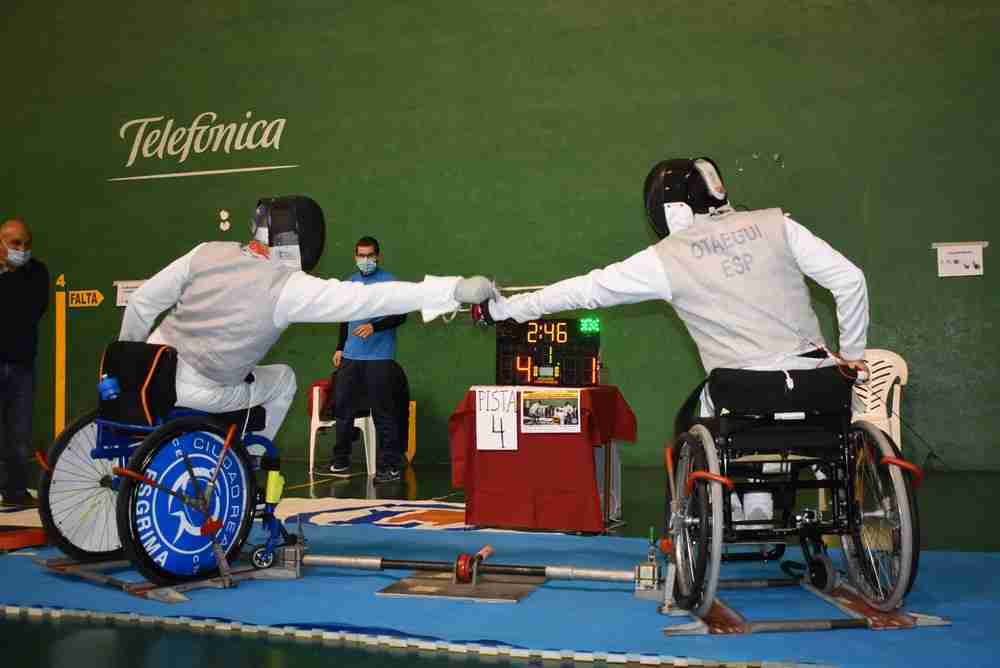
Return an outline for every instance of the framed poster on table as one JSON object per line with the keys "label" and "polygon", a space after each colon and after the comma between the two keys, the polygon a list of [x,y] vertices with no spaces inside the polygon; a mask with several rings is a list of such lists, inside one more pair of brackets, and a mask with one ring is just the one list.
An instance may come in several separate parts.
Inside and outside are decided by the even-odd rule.
{"label": "framed poster on table", "polygon": [[526,433],[581,433],[580,408],[580,391],[576,389],[533,389],[521,391],[521,432]]}

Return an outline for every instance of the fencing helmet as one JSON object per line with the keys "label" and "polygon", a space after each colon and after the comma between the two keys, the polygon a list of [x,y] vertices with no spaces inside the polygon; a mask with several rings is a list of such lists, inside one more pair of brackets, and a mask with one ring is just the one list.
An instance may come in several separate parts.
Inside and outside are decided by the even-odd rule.
{"label": "fencing helmet", "polygon": [[718,167],[711,158],[703,157],[694,159],[675,159],[658,162],[651,170],[645,179],[643,197],[648,220],[656,233],[661,239],[690,225],[694,214],[710,213],[728,203],[726,192]]}
{"label": "fencing helmet", "polygon": [[258,201],[251,224],[251,233],[254,239],[270,247],[272,256],[290,266],[300,266],[302,270],[308,272],[314,269],[323,253],[325,242],[325,221],[322,209],[313,199],[305,196],[282,196],[270,198],[263,198]]}

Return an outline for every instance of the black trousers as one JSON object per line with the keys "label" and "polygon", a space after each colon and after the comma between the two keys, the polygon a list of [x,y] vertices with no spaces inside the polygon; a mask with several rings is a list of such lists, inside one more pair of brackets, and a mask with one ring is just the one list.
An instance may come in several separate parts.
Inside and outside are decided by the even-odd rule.
{"label": "black trousers", "polygon": [[334,458],[350,455],[355,415],[361,410],[371,409],[377,435],[377,465],[378,469],[401,466],[405,448],[403,436],[407,427],[407,415],[409,403],[409,394],[407,382],[400,366],[394,360],[354,360],[343,358],[336,374],[335,393],[336,443],[334,447]]}
{"label": "black trousers", "polygon": [[33,365],[0,361],[0,462],[4,471],[3,496],[13,498],[25,493],[27,482],[26,460],[31,449],[32,413],[35,374]]}

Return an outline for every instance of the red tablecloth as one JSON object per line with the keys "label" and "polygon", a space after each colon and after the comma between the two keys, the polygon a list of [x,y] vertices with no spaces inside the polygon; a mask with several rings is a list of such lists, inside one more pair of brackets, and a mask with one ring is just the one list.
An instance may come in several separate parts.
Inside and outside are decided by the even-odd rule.
{"label": "red tablecloth", "polygon": [[466,491],[466,523],[471,525],[510,528],[603,533],[604,528],[592,447],[614,441],[636,441],[636,420],[633,412],[615,386],[597,386],[581,389],[581,432],[577,434],[546,434],[518,432],[518,451],[481,451],[476,449],[476,424],[475,391],[468,391],[449,419],[449,441],[451,456],[453,486]]}

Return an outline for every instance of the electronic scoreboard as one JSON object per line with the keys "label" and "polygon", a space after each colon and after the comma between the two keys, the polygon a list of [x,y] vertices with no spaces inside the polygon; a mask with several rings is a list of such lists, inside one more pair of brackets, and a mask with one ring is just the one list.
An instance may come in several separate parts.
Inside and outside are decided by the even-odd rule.
{"label": "electronic scoreboard", "polygon": [[496,384],[501,385],[536,385],[570,387],[584,387],[598,384],[600,372],[600,320],[595,317],[572,319],[545,319],[518,323],[510,319],[496,323]]}

